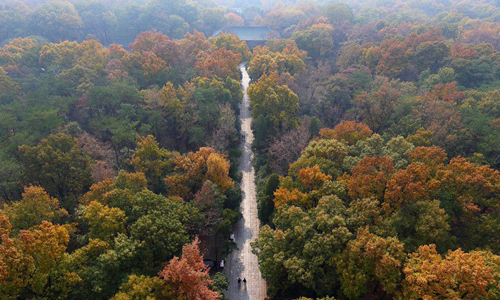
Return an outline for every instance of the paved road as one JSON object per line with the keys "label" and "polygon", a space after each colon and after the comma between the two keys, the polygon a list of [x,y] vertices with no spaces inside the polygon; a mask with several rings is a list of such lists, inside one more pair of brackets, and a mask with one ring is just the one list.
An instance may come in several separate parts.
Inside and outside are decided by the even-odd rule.
{"label": "paved road", "polygon": [[[241,206],[241,210],[243,217],[234,227],[234,232],[237,245],[237,249],[227,259],[225,271],[229,279],[230,286],[226,294],[226,299],[233,300],[261,300],[266,298],[266,282],[262,279],[258,264],[257,258],[251,251],[250,243],[257,237],[260,227],[257,212],[255,177],[255,172],[251,162],[253,156],[251,145],[253,138],[253,133],[251,129],[251,123],[252,119],[249,109],[249,99],[246,91],[248,87],[250,80],[244,66],[240,66],[243,75],[242,82],[242,87],[244,94],[243,102],[240,106],[240,117],[242,124],[241,130],[245,137],[240,146],[243,153],[240,162],[239,168],[243,175],[241,186],[243,194]],[[247,281],[246,286],[244,284],[238,285],[237,278],[246,278]]]}

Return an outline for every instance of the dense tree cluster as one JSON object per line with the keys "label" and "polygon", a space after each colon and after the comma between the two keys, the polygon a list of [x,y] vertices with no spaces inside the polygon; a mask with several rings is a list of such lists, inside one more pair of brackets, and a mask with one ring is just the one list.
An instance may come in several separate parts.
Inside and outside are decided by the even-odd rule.
{"label": "dense tree cluster", "polygon": [[[202,32],[195,31],[175,40],[160,32],[141,32],[127,50],[116,43],[106,47],[94,40],[49,43],[30,37],[12,39],[0,51],[0,299],[196,299],[220,299],[228,281],[221,273],[210,272],[203,259],[205,253],[218,262],[228,254],[233,244],[228,242],[232,227],[240,219],[239,206],[241,196],[237,166],[239,136],[236,115],[242,98],[239,64],[250,55],[248,47],[235,36],[225,35],[207,39]],[[51,32],[61,40],[69,38],[61,33]],[[46,8],[61,5],[55,2],[41,5]]]}
{"label": "dense tree cluster", "polygon": [[274,298],[292,298],[299,294],[305,296],[329,296],[352,299],[421,299],[432,295],[433,299],[444,299],[450,297],[458,299],[494,299],[498,293],[500,250],[498,246],[500,219],[500,172],[488,166],[476,164],[462,157],[448,158],[446,152],[437,146],[417,146],[401,136],[385,141],[379,134],[373,134],[363,123],[343,122],[333,129],[322,129],[321,137],[311,140],[296,162],[292,163],[286,177],[271,174],[259,197],[259,216],[267,222],[253,246],[258,257],[261,270],[269,285],[270,296]]}
{"label": "dense tree cluster", "polygon": [[85,39],[96,39],[106,45],[113,43],[131,43],[136,35],[143,31],[155,31],[162,32],[173,38],[181,38],[188,32],[197,30],[209,35],[226,25],[243,25],[243,19],[226,7],[207,1],[196,2],[183,0],[165,1],[150,0],[146,1],[129,0],[121,1],[114,0],[98,1],[48,1],[30,0],[26,1],[10,0],[0,4],[0,43],[19,37],[34,37],[52,42],[57,42],[67,40],[81,41]]}
{"label": "dense tree cluster", "polygon": [[[496,19],[500,12],[494,3],[477,4],[470,1],[423,5],[416,1],[390,2],[356,1],[349,4],[296,4],[285,7],[275,1],[266,1],[266,9],[261,14],[261,19],[255,18],[255,24],[266,25],[279,31],[284,40],[268,42],[265,47],[255,49],[249,64],[249,74],[255,83],[261,76],[276,72],[280,82],[288,87],[298,96],[300,108],[296,116],[318,117],[323,126],[332,128],[343,120],[362,121],[386,140],[399,135],[406,137],[418,134],[421,129],[429,133],[430,142],[443,148],[452,156],[474,157],[497,168],[499,162],[497,121],[500,116],[493,105],[499,78],[498,55],[495,33]],[[256,149],[265,158],[273,141],[273,134],[264,132],[261,137],[258,132],[265,122],[260,120],[254,124],[257,134]]]}
{"label": "dense tree cluster", "polygon": [[[162,299],[191,299],[193,293],[201,295],[202,299],[220,299],[219,291],[210,278],[201,253],[211,249],[221,258],[230,248],[225,242],[229,237],[232,225],[239,219],[238,209],[240,194],[229,175],[229,162],[225,156],[210,148],[201,148],[199,152],[183,155],[160,148],[152,136],[140,138],[132,159],[132,166],[138,171],[132,172],[120,171],[115,178],[109,178],[93,184],[83,196],[75,190],[66,198],[56,193],[54,198],[52,190],[63,191],[79,183],[92,180],[90,172],[73,177],[54,167],[51,173],[42,169],[32,181],[35,185],[26,187],[21,200],[5,204],[0,211],[0,234],[2,238],[0,256],[0,296],[6,299],[47,297],[53,299],[94,299],[101,298],[132,299],[145,295]],[[67,161],[53,153],[55,149],[41,149],[38,153],[46,153],[48,157],[40,156],[31,159],[44,166],[57,162],[63,170],[72,170],[72,164],[79,161],[77,157]],[[77,148],[57,149],[63,157],[75,151],[85,158],[85,167],[90,169],[90,162],[70,136],[59,134],[42,141],[37,147],[47,147],[50,142],[66,142]],[[51,180],[58,174],[65,176],[64,181]],[[197,165],[199,169],[184,166],[189,161]],[[200,236],[191,245],[185,246],[194,236]],[[177,191],[189,191],[189,195],[180,195]],[[204,163],[199,164],[201,157],[205,157]],[[173,256],[180,255],[182,246],[182,259]],[[67,199],[76,199],[76,204]],[[162,269],[167,261],[171,262]]]}
{"label": "dense tree cluster", "polygon": [[[265,225],[253,245],[271,299],[498,299],[500,295],[500,89],[500,8],[496,1],[353,0],[346,4],[323,1],[234,0],[200,1],[119,0],[87,1],[8,0],[0,3],[0,299],[220,299],[228,281],[221,273],[212,274],[203,262],[203,253],[212,252],[218,261],[232,249],[228,239],[233,224],[239,219],[238,157],[239,123],[236,117],[242,97],[239,66],[245,62],[251,82],[248,92],[252,109],[259,217]],[[224,26],[269,26],[279,38],[251,49],[234,35],[225,34],[209,37]]]}
{"label": "dense tree cluster", "polygon": [[[244,56],[248,56],[248,47],[236,38],[226,35],[207,40],[201,32],[196,32],[176,41],[161,33],[142,32],[128,50],[116,44],[106,48],[96,41],[51,43],[42,44],[30,38],[16,38],[0,50],[0,78],[2,85],[0,96],[0,159],[9,163],[0,166],[0,194],[6,199],[18,198],[21,190],[15,181],[42,185],[52,196],[56,196],[64,203],[76,200],[75,195],[81,194],[91,183],[87,175],[91,173],[95,181],[112,177],[115,170],[125,166],[135,145],[137,135],[153,134],[162,147],[184,152],[208,145],[227,154],[238,142],[236,115],[242,96],[240,88],[238,65]],[[35,143],[52,133],[57,134],[35,147]],[[158,177],[150,185],[158,189]],[[64,181],[83,176],[71,184]],[[51,159],[50,165],[38,165]],[[42,174],[48,177],[39,178]]]}
{"label": "dense tree cluster", "polygon": [[257,169],[259,218],[266,224],[253,246],[272,299],[295,299],[300,296],[321,299],[492,299],[498,298],[499,252],[496,242],[500,219],[498,203],[500,199],[498,110],[499,54],[497,31],[500,12],[497,3],[489,2],[350,1],[349,5],[322,3],[285,3],[267,0],[253,24],[271,26],[285,39],[269,41],[264,47],[256,47],[247,66],[252,82],[249,91],[253,116],[255,163]]}

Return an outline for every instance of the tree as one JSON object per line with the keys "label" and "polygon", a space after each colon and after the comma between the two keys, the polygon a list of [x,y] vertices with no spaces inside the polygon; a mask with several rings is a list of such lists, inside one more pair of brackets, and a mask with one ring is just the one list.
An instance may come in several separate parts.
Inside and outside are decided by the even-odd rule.
{"label": "tree", "polygon": [[229,279],[223,273],[219,272],[218,272],[212,277],[213,283],[212,289],[222,295],[224,295],[224,291],[225,291],[228,289],[229,285]]}
{"label": "tree", "polygon": [[202,239],[206,238],[210,239],[222,220],[222,213],[225,196],[221,194],[220,189],[216,185],[211,182],[207,180],[203,184],[202,188],[195,195],[193,201],[194,206],[196,207],[204,218],[205,219],[198,232]]}
{"label": "tree", "polygon": [[2,67],[0,67],[0,104],[10,103],[12,101],[19,95],[20,90],[20,86],[10,78]]}
{"label": "tree", "polygon": [[379,47],[373,47],[368,50],[367,59],[372,67],[372,69],[376,69],[379,74],[393,78],[401,78],[405,79],[405,76],[412,78],[415,74],[410,63],[410,54],[407,50],[409,47],[406,42],[394,38],[384,40]]}
{"label": "tree", "polygon": [[494,241],[498,237],[498,232],[494,230],[500,220],[497,213],[498,203],[495,199],[498,199],[500,192],[499,186],[500,178],[500,173],[486,165],[476,165],[462,157],[457,157],[450,160],[447,166],[437,171],[436,178],[439,182],[440,190],[439,188],[438,195],[447,211],[452,217],[452,230],[458,238],[459,244],[463,249],[475,249],[478,247],[485,247],[494,251],[498,251],[497,245]]}
{"label": "tree", "polygon": [[244,26],[244,22],[243,18],[236,14],[231,12],[232,13],[227,13],[225,17],[227,25],[230,26]]}
{"label": "tree", "polygon": [[182,250],[182,258],[174,257],[163,270],[159,272],[159,276],[163,280],[164,284],[169,285],[172,289],[173,294],[178,297],[186,297],[187,299],[200,300],[212,300],[221,299],[222,296],[217,292],[211,291],[208,287],[214,282],[209,279],[209,268],[203,263],[203,257],[200,253],[198,239],[196,238],[192,243],[184,246]]}
{"label": "tree", "polygon": [[497,49],[500,49],[500,41],[494,32],[498,31],[499,27],[497,23],[489,22],[482,22],[478,25],[474,26],[468,30],[464,31],[462,39],[465,43],[475,44],[477,45],[487,43],[491,45]]}
{"label": "tree", "polygon": [[183,56],[183,60],[186,68],[191,68],[195,65],[198,55],[202,52],[212,52],[214,47],[207,39],[204,34],[196,30],[194,30],[193,34],[187,32],[183,39],[179,41],[180,50]]}
{"label": "tree", "polygon": [[346,146],[342,143],[333,139],[316,139],[311,141],[307,147],[303,150],[301,155],[297,161],[290,165],[288,174],[297,176],[300,170],[304,168],[318,166],[323,173],[331,175],[333,177],[337,177],[341,175],[342,165],[343,161],[347,154]]}
{"label": "tree", "polygon": [[125,283],[120,287],[120,291],[111,299],[114,300],[155,300],[178,299],[173,298],[173,295],[168,295],[166,290],[167,288],[163,286],[161,279],[157,277],[149,277],[142,275],[130,275]]}
{"label": "tree", "polygon": [[[294,287],[301,292],[311,289],[316,295],[332,295],[338,283],[338,278],[335,266],[336,262],[334,258],[339,254],[352,237],[352,233],[347,229],[345,219],[345,206],[339,198],[333,195],[321,198],[317,206],[307,211],[295,206],[284,207],[273,219],[276,229],[272,229],[267,225],[262,228],[258,237],[252,245],[253,251],[257,255],[261,271],[268,284],[270,296],[287,294],[288,290]],[[297,292],[291,296],[296,298]]]}
{"label": "tree", "polygon": [[78,38],[78,30],[82,25],[82,21],[73,5],[69,2],[55,2],[53,3],[46,3],[37,7],[29,16],[29,28],[36,34],[46,37],[52,41],[71,40]]}
{"label": "tree", "polygon": [[224,192],[235,184],[229,176],[229,162],[220,154],[210,148],[202,148],[196,153],[191,152],[185,155],[177,157],[174,161],[176,174],[168,176],[164,179],[169,189],[170,195],[177,195],[186,198],[191,198],[201,187],[206,180],[209,180],[221,188],[222,192]]}
{"label": "tree", "polygon": [[345,143],[348,145],[355,145],[358,141],[362,141],[368,138],[373,134],[369,127],[362,123],[358,123],[353,121],[341,121],[340,124],[336,125],[334,129],[325,128],[320,131],[320,135],[326,138],[332,138]]}
{"label": "tree", "polygon": [[292,36],[296,43],[299,48],[308,52],[308,56],[316,60],[321,58],[328,57],[332,55],[334,51],[334,30],[332,26],[328,24],[316,24],[303,31],[295,31]]}
{"label": "tree", "polygon": [[240,77],[238,66],[242,59],[242,55],[229,50],[224,49],[226,48],[222,48],[212,53],[205,52],[201,52],[198,54],[194,68],[200,75],[206,77],[210,77],[215,76],[221,79],[226,79],[224,78],[230,77],[234,79],[239,79]]}
{"label": "tree", "polygon": [[301,207],[305,209],[311,208],[312,204],[309,200],[308,195],[302,192],[295,188],[290,190],[286,188],[278,188],[274,193],[274,202],[276,210],[280,211],[282,207],[293,206]]}
{"label": "tree", "polygon": [[387,183],[395,172],[392,159],[388,157],[364,157],[358,164],[358,165],[351,170],[351,175],[345,174],[341,179],[346,182],[348,188],[349,194],[352,199],[356,199],[374,197],[377,199],[383,199]]}
{"label": "tree", "polygon": [[455,72],[452,68],[448,67],[443,67],[438,70],[437,74],[435,74],[429,75],[430,71],[425,71],[420,75],[421,79],[426,78],[423,82],[422,88],[428,91],[432,90],[437,84],[442,84],[449,83],[455,81]]}
{"label": "tree", "polygon": [[[189,222],[191,218],[198,218],[199,215],[197,211],[180,203],[179,199],[165,199],[164,197],[155,195],[149,192],[138,195],[135,198],[138,203],[133,209],[136,215],[129,216],[136,221],[130,225],[129,230],[131,239],[144,246],[142,255],[149,258],[145,267],[154,270],[164,262],[168,260],[180,251],[181,246],[189,241],[187,231]],[[145,209],[139,205],[149,205],[149,208]],[[190,213],[192,216],[185,216]],[[156,198],[156,201],[150,201]]]}
{"label": "tree", "polygon": [[278,189],[279,185],[279,176],[274,173],[269,176],[265,185],[258,196],[258,215],[260,220],[265,224],[269,223],[271,216],[274,211],[274,192]]}
{"label": "tree", "polygon": [[436,146],[430,147],[418,147],[408,153],[409,158],[411,162],[416,163],[425,164],[430,166],[434,168],[438,168],[445,162],[446,158],[446,152],[442,149]]}
{"label": "tree", "polygon": [[290,90],[287,86],[279,85],[278,78],[276,72],[269,75],[264,75],[255,83],[248,88],[248,94],[250,98],[252,110],[252,115],[255,119],[262,115],[269,120],[276,132],[280,132],[297,127],[299,120],[296,116],[299,109],[299,103],[297,95]]}
{"label": "tree", "polygon": [[163,61],[170,67],[174,62],[179,55],[179,49],[177,44],[167,36],[159,32],[154,32],[146,31],[137,35],[136,39],[130,46],[131,52],[135,52],[143,54],[150,52]]}
{"label": "tree", "polygon": [[20,230],[26,230],[36,225],[40,225],[43,221],[54,222],[52,223],[58,222],[68,215],[68,212],[60,207],[58,200],[49,196],[43,188],[35,186],[29,186],[24,189],[21,200],[8,205],[4,205],[2,212],[8,216],[13,228],[17,233]]}
{"label": "tree", "polygon": [[210,34],[224,26],[225,18],[224,19],[225,9],[221,7],[208,7],[204,9],[203,10],[201,14],[201,19],[205,28],[205,34]]}
{"label": "tree", "polygon": [[210,143],[210,147],[222,153],[226,151],[232,146],[234,146],[236,141],[238,140],[237,135],[237,130],[235,126],[236,122],[236,118],[234,112],[229,103],[225,103],[224,105],[219,105],[219,114],[220,116],[218,122],[217,127],[214,131]]}
{"label": "tree", "polygon": [[396,238],[383,238],[370,233],[367,228],[358,230],[357,237],[349,242],[337,261],[337,268],[339,272],[343,293],[351,299],[358,299],[363,296],[370,297],[384,298],[384,294],[394,295],[398,290],[402,274],[401,269],[403,261],[405,257],[403,246]]}
{"label": "tree", "polygon": [[23,146],[19,147],[19,158],[24,170],[25,182],[43,187],[50,195],[58,198],[65,209],[73,211],[77,198],[91,185],[91,171],[89,158],[79,147],[77,141],[70,136],[62,134],[50,135],[47,139],[43,139],[37,146]]}
{"label": "tree", "polygon": [[54,225],[49,222],[43,221],[41,225],[34,226],[28,230],[22,230],[17,237],[10,237],[11,224],[5,215],[0,215],[0,233],[2,240],[0,247],[0,296],[4,299],[16,299],[20,297],[32,298],[37,297],[44,297],[51,298],[57,293],[64,298],[69,292],[68,288],[79,282],[79,278],[73,274],[64,273],[58,274],[57,270],[58,265],[63,259],[69,239],[69,232],[70,226]]}
{"label": "tree", "polygon": [[330,175],[326,175],[322,172],[318,166],[313,166],[315,167],[305,168],[300,170],[298,174],[298,179],[302,185],[304,189],[309,192],[320,188],[326,181],[330,181],[333,177]]}
{"label": "tree", "polygon": [[96,86],[90,89],[87,93],[89,101],[88,106],[90,114],[89,125],[95,135],[102,140],[109,141],[115,154],[116,163],[119,167],[127,154],[126,150],[134,148],[138,130],[141,123],[139,119],[140,110],[138,105],[141,101],[137,88],[124,82],[113,82],[106,86]]}
{"label": "tree", "polygon": [[337,3],[339,4],[331,4],[326,6],[321,9],[321,14],[327,18],[330,23],[335,25],[337,24],[341,24],[344,22],[351,22],[354,18],[354,16],[351,7],[347,5],[342,3]]}
{"label": "tree", "polygon": [[400,99],[401,93],[393,87],[392,87],[387,83],[380,87],[377,91],[370,94],[365,92],[361,93],[354,98],[355,109],[360,119],[366,124],[375,132],[381,132],[385,127]]}
{"label": "tree", "polygon": [[392,158],[394,162],[394,167],[397,169],[401,169],[406,167],[411,159],[409,159],[410,154],[415,148],[415,146],[402,136],[398,136],[389,140],[383,148],[382,151],[383,154]]}
{"label": "tree", "polygon": [[417,130],[415,134],[409,135],[407,138],[408,141],[418,147],[419,146],[429,146],[431,142],[431,140],[433,133],[434,132],[426,130],[422,127]]}
{"label": "tree", "polygon": [[12,3],[12,5],[6,6],[3,7],[3,12],[0,18],[0,26],[3,30],[0,30],[0,40],[4,41],[5,39],[12,38],[16,37],[20,32],[24,31],[27,19],[27,17],[30,12],[29,6],[24,3]]}
{"label": "tree", "polygon": [[72,68],[75,64],[78,57],[77,51],[79,46],[77,42],[64,41],[64,42],[48,44],[45,45],[41,48],[39,56],[40,65],[47,68],[51,67],[57,67],[61,68],[68,69]]}
{"label": "tree", "polygon": [[271,171],[279,175],[285,175],[287,172],[288,166],[300,157],[302,151],[307,145],[311,137],[310,128],[311,122],[309,118],[304,118],[301,123],[300,127],[293,129],[281,136],[275,138],[269,147],[268,164]]}
{"label": "tree", "polygon": [[176,62],[180,60],[180,50],[178,44],[165,35],[160,32],[142,32],[136,36],[135,42],[130,45],[131,51],[125,54],[121,60],[129,73],[139,80],[140,84],[147,86],[154,82],[162,85],[166,80],[166,76],[169,71],[176,66]]}
{"label": "tree", "polygon": [[76,139],[80,147],[93,161],[92,166],[92,179],[96,182],[102,181],[108,178],[113,178],[116,174],[116,169],[115,171],[116,163],[114,153],[112,149],[111,144],[106,142],[100,141],[95,137],[85,131],[77,133]]}
{"label": "tree", "polygon": [[[181,252],[182,246],[189,241],[189,235],[198,233],[204,218],[192,203],[187,203],[178,197],[166,198],[147,189],[147,182],[143,173],[126,173],[122,169],[114,181],[110,180],[93,185],[88,193],[83,196],[80,212],[81,218],[89,223],[89,245],[80,248],[71,254],[68,263],[68,268],[75,271],[84,281],[81,287],[74,291],[78,298],[88,297],[95,298],[109,298],[117,293],[119,287],[124,284],[127,276],[140,274],[150,276],[157,273],[165,262]],[[169,287],[163,285],[160,290],[153,289],[159,299],[177,299],[170,296]],[[141,280],[137,280],[138,290],[128,289],[124,293],[130,296],[136,293],[142,293]]]}
{"label": "tree", "polygon": [[127,220],[125,212],[120,209],[115,207],[111,208],[96,201],[93,201],[81,209],[81,218],[87,221],[90,227],[89,234],[89,238],[94,239],[99,239],[110,242],[118,233],[125,233],[125,223]]}
{"label": "tree", "polygon": [[102,43],[107,45],[111,43],[113,40],[114,27],[116,27],[117,19],[114,13],[106,8],[106,7],[103,3],[87,2],[77,4],[77,9],[80,14],[85,32],[95,35]]}
{"label": "tree", "polygon": [[[320,117],[322,124],[331,127],[336,126],[339,121],[343,120],[346,111],[352,107],[353,90],[354,86],[350,82],[350,78],[344,74],[339,73],[330,77],[323,83],[321,83],[317,102],[312,104],[315,114]],[[317,83],[322,76],[318,74],[319,78],[315,78]],[[358,73],[363,74],[363,71]]]}
{"label": "tree", "polygon": [[424,199],[411,203],[407,203],[400,209],[391,215],[386,220],[386,224],[389,228],[390,233],[396,235],[403,244],[404,242],[405,250],[411,252],[416,251],[420,245],[435,244],[437,249],[440,253],[444,253],[448,249],[453,248],[455,244],[456,238],[452,236],[450,223],[450,217],[443,208],[440,207],[440,201],[436,200],[425,200]]}
{"label": "tree", "polygon": [[230,177],[229,179],[229,172],[230,164],[224,157],[217,153],[211,153],[207,160],[207,172],[206,177],[220,187],[224,193],[227,189],[234,187],[234,183]]}
{"label": "tree", "polygon": [[161,148],[152,135],[145,137],[137,137],[137,148],[135,151],[131,160],[131,164],[135,167],[136,171],[144,173],[147,179],[149,188],[154,191],[162,191],[163,179],[169,172],[173,171],[173,161],[178,154]]}
{"label": "tree", "polygon": [[303,59],[306,55],[306,51],[300,51],[294,41],[288,42],[284,45],[277,44],[276,47],[273,47],[272,41],[268,41],[268,45],[262,47],[258,46],[254,48],[252,57],[248,64],[248,68],[247,70],[250,77],[253,81],[257,81],[263,74],[269,75],[275,72],[280,76],[285,75],[294,77],[296,75],[302,73],[306,70],[305,64]]}
{"label": "tree", "polygon": [[82,280],[79,285],[75,286],[71,291],[75,298],[85,299],[86,298],[104,298],[108,299],[112,297],[127,278],[129,274],[134,272],[134,270],[141,269],[149,273],[152,264],[150,258],[143,251],[144,244],[127,237],[125,234],[118,234],[111,245],[98,239],[90,239],[89,243],[73,252],[64,262],[64,266],[68,269],[76,273]]}
{"label": "tree", "polygon": [[488,283],[499,277],[498,270],[498,258],[496,257],[491,261],[486,253],[476,251],[469,253],[464,252],[460,249],[453,251],[450,250],[447,255],[443,257],[437,253],[434,245],[420,246],[417,252],[411,254],[405,263],[404,270],[405,278],[403,282],[402,293],[397,297],[400,299],[441,299],[445,298],[462,299],[478,299],[483,297],[487,297],[490,290],[496,288]]}
{"label": "tree", "polygon": [[473,142],[468,129],[465,128],[463,118],[457,108],[466,97],[465,93],[458,90],[456,83],[452,83],[440,84],[436,85],[432,91],[425,93],[423,96],[415,98],[420,118],[424,121],[422,125],[427,130],[432,132],[432,143],[445,149],[450,155],[455,156],[465,151]]}
{"label": "tree", "polygon": [[333,297],[328,296],[326,297],[318,298],[310,299],[312,298],[301,297],[297,299],[294,300],[335,300],[335,298]]}
{"label": "tree", "polygon": [[225,34],[222,32],[216,37],[212,37],[208,40],[218,49],[224,49],[229,50],[235,53],[239,53],[243,61],[247,61],[250,59],[251,55],[250,51],[246,43],[247,42],[242,41],[236,36],[232,34]]}
{"label": "tree", "polygon": [[405,203],[410,202],[414,202],[424,200],[430,200],[433,191],[439,188],[439,182],[438,182],[432,178],[432,169],[427,165],[412,163],[405,170],[400,170],[394,174],[392,178],[387,181],[387,188],[384,195],[385,201],[383,205],[386,210],[393,210],[398,208]]}
{"label": "tree", "polygon": [[290,27],[297,24],[302,20],[306,18],[305,12],[299,9],[294,8],[290,8],[286,9],[285,7],[281,7],[281,9],[277,9],[265,15],[265,19],[263,20],[263,24],[268,26],[273,29],[278,30],[281,32]]}
{"label": "tree", "polygon": [[414,61],[415,59],[415,64],[421,71],[429,68],[432,73],[435,73],[438,69],[440,62],[445,58],[450,56],[450,49],[448,45],[443,41],[431,41],[427,42],[424,42],[418,45],[413,56]]}

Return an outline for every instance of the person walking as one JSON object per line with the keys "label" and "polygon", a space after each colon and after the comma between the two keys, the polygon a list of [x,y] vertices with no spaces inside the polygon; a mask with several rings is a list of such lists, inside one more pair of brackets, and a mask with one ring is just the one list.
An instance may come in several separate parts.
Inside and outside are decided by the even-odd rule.
{"label": "person walking", "polygon": [[241,283],[241,278],[238,278],[238,285],[242,284]]}

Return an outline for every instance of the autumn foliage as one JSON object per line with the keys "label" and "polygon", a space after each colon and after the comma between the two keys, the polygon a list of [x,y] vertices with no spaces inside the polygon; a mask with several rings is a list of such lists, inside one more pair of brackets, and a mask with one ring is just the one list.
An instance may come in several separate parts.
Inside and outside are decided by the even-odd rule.
{"label": "autumn foliage", "polygon": [[494,270],[498,268],[499,261],[497,257],[492,257],[486,253],[479,252],[475,251],[470,253],[466,253],[459,249],[454,251],[449,251],[444,257],[436,252],[435,246],[432,245],[428,246],[421,246],[416,253],[411,254],[404,268],[405,278],[403,285],[402,297],[405,299],[440,299],[444,298],[469,299],[475,299],[494,296],[489,291],[489,286],[498,282],[498,274]]}
{"label": "autumn foliage", "polygon": [[229,176],[229,162],[220,154],[210,148],[201,148],[197,153],[192,152],[174,159],[175,168],[173,169],[180,174],[168,176],[165,179],[171,195],[175,195],[183,197],[187,197],[192,196],[197,189],[201,187],[202,183],[207,180],[212,181],[224,191],[231,187],[235,184]]}
{"label": "autumn foliage", "polygon": [[[44,299],[183,300],[222,299],[228,283],[218,268],[210,271],[202,261],[215,255],[217,263],[235,248],[229,237],[240,217],[241,190],[238,163],[241,153],[240,104],[251,102],[251,145],[258,213],[263,226],[252,244],[270,299],[344,299],[383,300],[418,299],[491,300],[500,298],[500,26],[498,1],[356,1],[346,4],[321,1],[234,1],[146,0],[66,1],[14,0],[0,3],[0,299]],[[246,98],[240,81],[250,78]]]}
{"label": "autumn foliage", "polygon": [[[500,236],[492,229],[498,226],[498,205],[494,199],[499,199],[500,173],[488,166],[474,163],[459,156],[447,161],[447,153],[437,146],[417,147],[400,137],[385,142],[376,134],[366,131],[368,135],[354,142],[339,138],[337,130],[322,129],[321,138],[310,142],[298,160],[292,166],[299,170],[281,178],[273,196],[274,208],[270,218],[275,229],[265,226],[254,246],[265,275],[270,281],[283,280],[282,286],[289,288],[296,282],[315,289],[318,294],[329,289],[329,284],[316,279],[316,285],[312,285],[308,276],[297,279],[296,270],[303,268],[304,262],[313,258],[308,255],[315,252],[314,261],[335,262],[334,266],[308,266],[312,274],[324,274],[334,269],[335,275],[328,275],[337,281],[344,296],[350,299],[368,298],[395,299],[440,299],[451,297],[458,299],[493,299],[498,292],[500,279],[497,240]],[[347,153],[340,157],[324,155],[317,146],[321,143],[338,142],[337,137],[343,144]],[[332,164],[339,160],[338,168],[344,168],[344,174],[333,181],[331,175],[322,171],[321,165]],[[330,232],[321,232],[326,226],[335,226],[335,238],[344,240],[339,241],[329,236]],[[338,128],[354,128],[355,123],[344,122]],[[282,279],[276,269],[295,279]],[[284,261],[283,266],[270,263],[276,259]],[[312,166],[302,163],[316,161],[323,164]],[[329,213],[316,215],[325,208]],[[350,162],[356,162],[354,167],[349,168]],[[297,247],[292,252],[286,249]],[[292,246],[284,247],[288,242]]]}
{"label": "autumn foliage", "polygon": [[218,293],[210,290],[209,287],[213,282],[209,279],[209,268],[203,263],[203,257],[200,253],[198,239],[195,239],[192,243],[184,246],[182,250],[182,257],[174,257],[159,274],[160,278],[164,281],[164,284],[171,286],[174,292],[175,296],[195,300],[212,300],[221,299],[221,295]]}
{"label": "autumn foliage", "polygon": [[324,128],[320,130],[320,135],[323,137],[336,139],[345,143],[348,145],[355,145],[357,141],[361,141],[366,139],[371,136],[372,132],[369,127],[362,123],[358,123],[351,121],[342,121],[333,129]]}
{"label": "autumn foliage", "polygon": [[355,168],[353,168],[351,175],[347,174],[343,178],[347,184],[349,194],[353,199],[374,197],[379,199],[384,197],[386,186],[390,178],[395,172],[392,159],[388,157],[366,157],[361,160]]}
{"label": "autumn foliage", "polygon": [[274,201],[276,209],[279,209],[283,205],[287,204],[290,205],[294,205],[304,207],[310,206],[307,200],[307,195],[301,192],[297,189],[287,190],[289,189],[281,188],[274,192]]}

